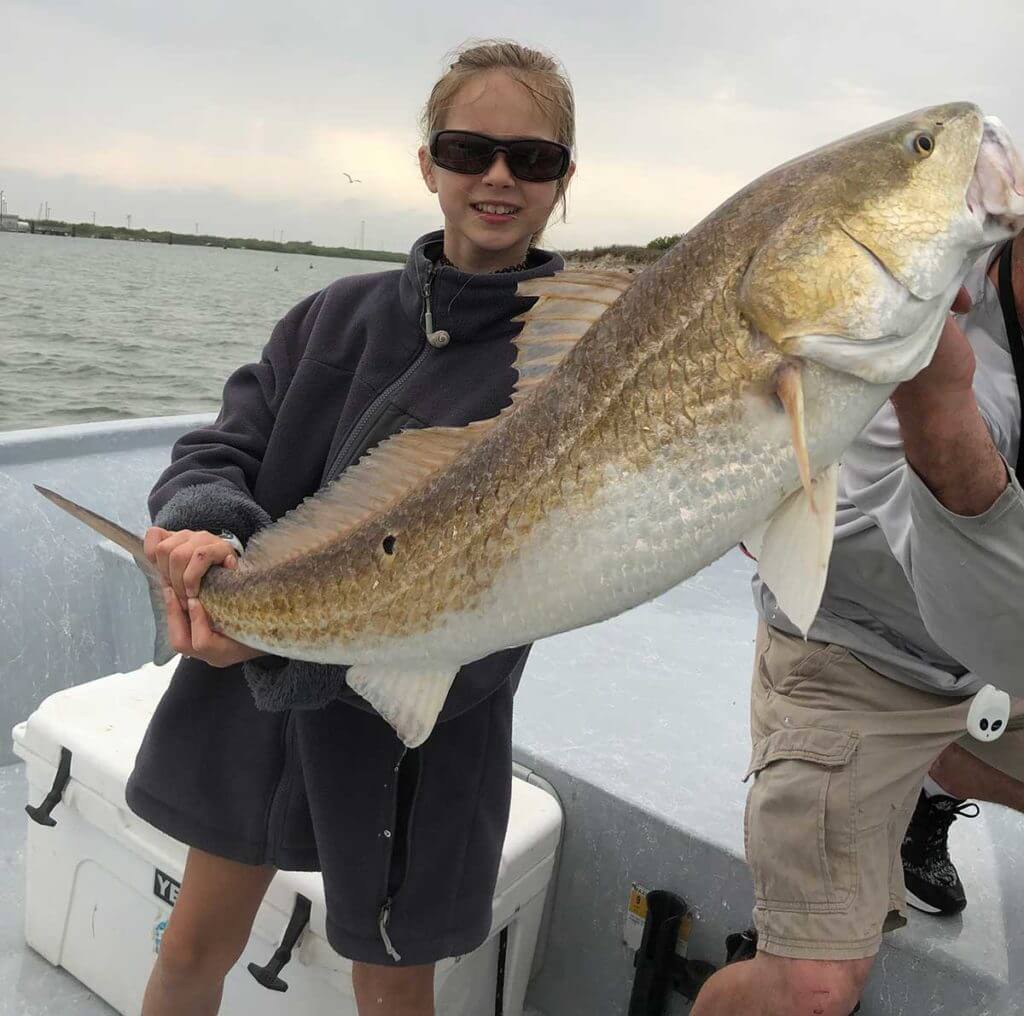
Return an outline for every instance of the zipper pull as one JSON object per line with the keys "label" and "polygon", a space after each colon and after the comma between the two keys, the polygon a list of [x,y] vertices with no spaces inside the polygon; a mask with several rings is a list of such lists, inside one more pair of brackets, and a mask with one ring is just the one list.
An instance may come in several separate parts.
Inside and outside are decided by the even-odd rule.
{"label": "zipper pull", "polygon": [[450,342],[450,334],[444,330],[435,330],[434,326],[430,299],[433,277],[437,267],[434,266],[428,276],[423,289],[425,306],[424,317],[424,328],[427,340],[433,348],[443,348]]}
{"label": "zipper pull", "polygon": [[389,920],[392,903],[392,899],[389,897],[385,899],[380,911],[378,925],[380,935],[388,954],[396,963],[401,961],[401,956],[394,947],[387,932],[387,928]]}

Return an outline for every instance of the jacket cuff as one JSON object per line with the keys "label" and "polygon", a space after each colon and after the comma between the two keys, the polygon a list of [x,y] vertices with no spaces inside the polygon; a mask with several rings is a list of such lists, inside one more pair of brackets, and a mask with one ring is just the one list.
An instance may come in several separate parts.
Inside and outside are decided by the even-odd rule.
{"label": "jacket cuff", "polygon": [[253,500],[233,486],[212,482],[183,488],[174,495],[159,511],[153,521],[153,525],[172,531],[186,529],[216,533],[227,530],[236,535],[244,546],[256,531],[269,525],[273,521],[267,512]]}
{"label": "jacket cuff", "polygon": [[321,708],[340,698],[351,698],[355,695],[344,681],[348,667],[266,655],[243,662],[243,671],[258,709],[266,711],[283,711],[295,708],[306,709]]}

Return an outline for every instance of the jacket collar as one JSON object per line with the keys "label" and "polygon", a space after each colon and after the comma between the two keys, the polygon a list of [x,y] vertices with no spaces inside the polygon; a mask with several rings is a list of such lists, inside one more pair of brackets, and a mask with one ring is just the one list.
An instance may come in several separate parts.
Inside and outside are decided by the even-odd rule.
{"label": "jacket collar", "polygon": [[464,342],[497,337],[496,327],[504,334],[511,318],[532,306],[529,298],[515,296],[516,284],[525,280],[553,275],[565,267],[561,255],[533,248],[529,257],[538,262],[523,272],[471,275],[449,266],[436,266],[434,262],[443,246],[443,229],[427,234],[416,241],[411,250],[400,280],[400,301],[404,315],[422,331],[424,323],[424,291],[430,279],[430,299],[434,328],[448,331],[451,342]]}

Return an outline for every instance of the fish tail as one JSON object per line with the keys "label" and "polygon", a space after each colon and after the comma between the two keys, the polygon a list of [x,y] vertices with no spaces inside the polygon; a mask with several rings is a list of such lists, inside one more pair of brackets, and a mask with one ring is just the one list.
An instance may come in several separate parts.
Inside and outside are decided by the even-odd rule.
{"label": "fish tail", "polygon": [[160,665],[169,661],[176,653],[170,643],[161,577],[159,571],[145,557],[143,539],[108,519],[44,487],[34,484],[35,489],[47,499],[100,534],[130,553],[146,579],[156,630],[153,655],[153,662]]}

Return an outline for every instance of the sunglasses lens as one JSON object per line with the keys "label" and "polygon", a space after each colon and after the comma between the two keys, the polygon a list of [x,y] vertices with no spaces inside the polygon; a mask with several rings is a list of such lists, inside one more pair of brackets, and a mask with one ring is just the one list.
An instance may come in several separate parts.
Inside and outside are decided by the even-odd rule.
{"label": "sunglasses lens", "polygon": [[500,143],[483,136],[465,132],[445,130],[433,137],[431,154],[435,162],[443,168],[462,174],[477,174],[485,172],[492,163],[498,148],[508,151],[509,167],[515,176],[525,181],[540,182],[555,180],[563,176],[567,170],[569,161],[566,149],[556,143],[540,140],[522,140]]}
{"label": "sunglasses lens", "polygon": [[475,174],[484,172],[492,161],[494,146],[485,138],[454,131],[440,133],[435,140],[432,153],[434,160],[442,167],[458,173]]}
{"label": "sunglasses lens", "polygon": [[510,145],[510,167],[513,173],[522,180],[537,182],[548,181],[560,178],[567,170],[567,161],[564,148],[551,142],[529,140],[514,142]]}

